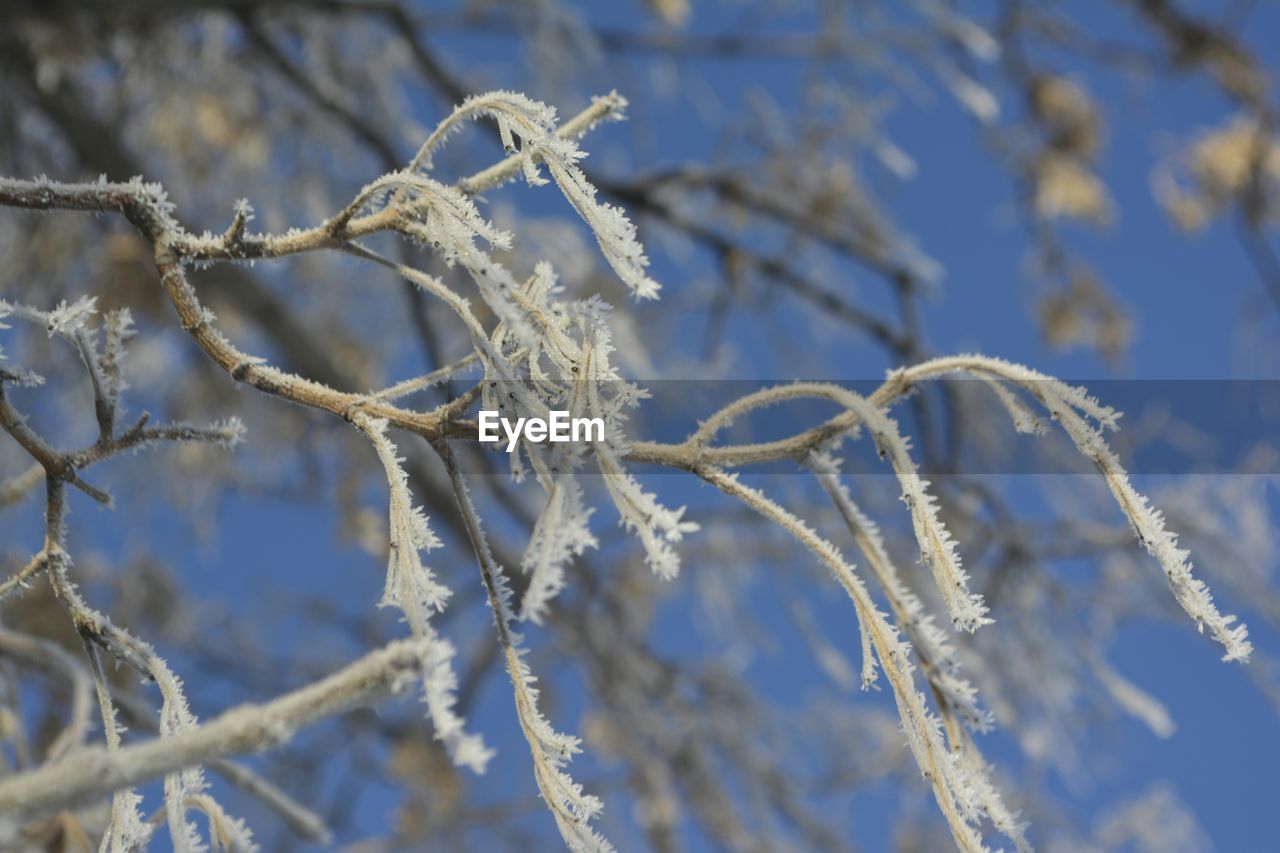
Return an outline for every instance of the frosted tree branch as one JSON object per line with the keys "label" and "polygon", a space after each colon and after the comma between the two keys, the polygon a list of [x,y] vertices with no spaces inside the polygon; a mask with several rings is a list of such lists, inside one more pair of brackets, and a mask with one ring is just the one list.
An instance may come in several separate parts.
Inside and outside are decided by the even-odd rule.
{"label": "frosted tree branch", "polygon": [[58,762],[0,780],[0,812],[33,815],[81,805],[157,778],[218,759],[275,748],[287,742],[300,729],[324,719],[404,693],[421,674],[425,645],[419,640],[401,640],[370,653],[328,677],[260,705],[241,705],[207,722],[177,733],[111,751],[97,747],[87,748]]}
{"label": "frosted tree branch", "polygon": [[[199,766],[286,742],[299,727],[420,683],[434,734],[454,764],[482,772],[492,753],[463,720],[465,687],[454,668],[455,649],[437,627],[452,591],[422,558],[443,544],[415,499],[394,429],[427,441],[443,459],[452,491],[451,511],[474,550],[523,735],[530,746],[535,782],[566,844],[575,851],[612,849],[591,825],[603,807],[565,769],[581,741],[553,729],[543,715],[516,621],[549,624],[580,557],[599,546],[580,473],[592,462],[622,527],[637,538],[647,567],[663,582],[679,577],[681,544],[702,528],[643,487],[627,466],[644,462],[693,474],[786,532],[824,565],[853,601],[863,652],[862,686],[887,679],[912,754],[961,850],[983,850],[983,820],[1025,850],[1023,823],[1006,804],[972,735],[993,723],[960,665],[955,646],[895,565],[878,528],[842,482],[834,447],[864,431],[893,470],[916,544],[953,626],[969,633],[990,622],[987,601],[972,588],[934,487],[922,478],[909,439],[890,412],[924,382],[957,376],[981,380],[1021,433],[1042,433],[1039,408],[1060,424],[1078,451],[1096,467],[1143,547],[1158,561],[1181,608],[1225,648],[1228,661],[1249,658],[1247,630],[1220,612],[1160,513],[1134,487],[1103,433],[1116,429],[1119,415],[1084,391],[1019,365],[974,354],[926,359],[903,343],[896,353],[912,365],[892,371],[870,396],[818,382],[777,385],[744,395],[709,415],[683,442],[663,443],[626,437],[621,426],[646,394],[610,363],[617,323],[599,294],[569,299],[550,264],[537,263],[519,279],[514,237],[484,217],[480,195],[521,174],[535,187],[551,178],[589,228],[605,261],[636,298],[659,295],[634,224],[589,181],[576,140],[603,120],[619,118],[627,102],[613,92],[561,125],[552,107],[508,91],[468,96],[431,132],[406,167],[375,177],[323,223],[278,234],[253,232],[249,203],[237,203],[225,232],[196,235],[186,231],[162,186],[141,181],[82,183],[0,178],[0,206],[120,213],[141,233],[169,305],[198,349],[233,381],[349,423],[371,444],[388,486],[388,557],[382,604],[400,610],[411,636],[307,687],[260,706],[243,706],[201,725],[187,707],[181,683],[151,647],[90,606],[77,590],[64,540],[66,485],[109,505],[109,493],[85,481],[79,472],[106,459],[159,441],[237,443],[239,423],[151,425],[147,414],[121,427],[124,355],[133,325],[128,311],[109,312],[98,330],[93,299],[62,303],[48,311],[0,302],[0,314],[38,323],[75,346],[91,385],[98,438],[88,447],[62,453],[36,431],[9,398],[6,386],[36,386],[40,378],[16,365],[0,367],[0,425],[36,464],[0,487],[0,504],[16,501],[42,477],[48,486],[44,547],[0,586],[0,602],[44,573],[87,648],[89,675],[22,638],[0,632],[0,650],[52,661],[72,679],[77,706],[47,765],[0,780],[0,812],[36,815],[113,796],[105,849],[143,845],[151,834],[132,786],[164,776],[166,817],[175,849],[196,849],[202,844],[186,813],[193,808],[209,815],[212,835],[244,848],[254,847],[248,830],[208,797]],[[290,374],[235,344],[198,293],[190,271],[201,265],[279,259],[325,250],[385,268],[445,308],[471,352],[439,368],[371,391],[344,390],[337,381]],[[529,541],[519,562],[527,576],[519,606],[447,441],[475,441],[476,425],[465,417],[476,403],[513,415],[543,417],[553,405],[605,420],[609,433],[593,447],[546,448],[522,439],[510,454],[509,473],[518,481],[531,472],[546,494],[539,513],[528,515]],[[881,612],[861,576],[832,543],[796,513],[739,479],[735,469],[782,460],[810,467],[862,555],[891,612]],[[155,681],[162,695],[158,739],[125,744],[102,653]],[[832,401],[844,412],[778,440],[745,444],[717,443],[734,421],[799,398]],[[438,179],[431,160],[462,124],[492,119],[507,158],[451,185]],[[471,292],[366,245],[381,234],[399,236],[467,275]],[[406,399],[474,366],[484,378],[456,398],[424,412]],[[960,101],[987,122],[996,116],[989,92],[949,65],[940,71]],[[314,837],[325,830],[280,792],[240,773],[240,782]],[[920,259],[877,255],[872,263],[905,293],[914,286]],[[81,749],[88,684],[98,696],[107,747]],[[288,64],[285,76],[351,123],[343,104]],[[1118,701],[1160,720],[1096,659],[1093,667]],[[789,222],[801,215],[773,199],[743,194],[744,206]],[[970,46],[983,43],[962,21],[945,18]],[[916,686],[914,656],[938,710]],[[654,199],[634,189],[622,196],[662,210]],[[695,227],[690,232],[707,238],[730,259],[731,247]],[[254,30],[279,65],[289,60]]]}

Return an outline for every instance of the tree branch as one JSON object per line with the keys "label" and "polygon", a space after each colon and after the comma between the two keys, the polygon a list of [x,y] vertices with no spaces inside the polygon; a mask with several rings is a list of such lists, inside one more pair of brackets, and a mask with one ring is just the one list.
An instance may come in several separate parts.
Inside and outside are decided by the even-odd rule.
{"label": "tree branch", "polygon": [[0,781],[0,813],[28,817],[82,805],[110,795],[115,790],[141,784],[175,771],[234,755],[265,750],[287,742],[299,728],[404,691],[421,674],[423,645],[417,641],[397,641],[365,656],[329,677],[279,697],[264,705],[245,704],[232,709],[202,726],[111,752],[97,747],[80,751],[59,762]]}

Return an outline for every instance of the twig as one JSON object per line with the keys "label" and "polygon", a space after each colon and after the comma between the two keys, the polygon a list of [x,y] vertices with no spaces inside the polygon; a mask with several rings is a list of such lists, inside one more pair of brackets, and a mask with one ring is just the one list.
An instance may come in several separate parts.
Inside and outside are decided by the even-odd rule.
{"label": "twig", "polygon": [[302,727],[403,692],[422,671],[424,646],[421,642],[406,640],[392,643],[365,656],[332,675],[262,705],[246,704],[232,709],[198,727],[110,752],[98,746],[80,751],[63,760],[0,781],[0,813],[30,817],[93,802],[117,790],[135,786],[179,770],[234,755],[262,751],[285,743]]}

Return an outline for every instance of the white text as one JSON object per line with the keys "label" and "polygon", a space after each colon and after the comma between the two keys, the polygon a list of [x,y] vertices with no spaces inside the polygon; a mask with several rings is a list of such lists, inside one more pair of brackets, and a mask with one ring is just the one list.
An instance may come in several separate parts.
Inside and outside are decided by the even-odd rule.
{"label": "white text", "polygon": [[603,441],[605,433],[604,421],[600,418],[571,418],[567,410],[550,410],[548,419],[519,417],[514,423],[493,410],[480,410],[478,422],[478,440],[485,443],[497,443],[505,435],[508,453],[513,452],[521,436],[530,442]]}

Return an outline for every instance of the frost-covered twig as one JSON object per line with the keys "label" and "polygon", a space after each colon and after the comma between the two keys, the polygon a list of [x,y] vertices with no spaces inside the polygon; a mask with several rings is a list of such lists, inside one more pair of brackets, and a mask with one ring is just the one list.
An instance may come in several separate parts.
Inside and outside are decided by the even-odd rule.
{"label": "frost-covered twig", "polygon": [[[626,99],[614,92],[608,95],[592,98],[592,104],[556,129],[556,137],[574,142],[601,122],[620,119],[627,104]],[[482,171],[458,181],[456,186],[465,193],[474,194],[495,188],[512,179],[519,173],[523,165],[524,155],[520,153],[512,153],[505,159]],[[536,152],[532,155],[540,161],[541,155]]]}
{"label": "frost-covered twig", "polygon": [[110,751],[95,747],[76,752],[61,761],[0,780],[0,813],[31,816],[88,803],[120,790],[219,758],[261,751],[283,745],[302,727],[405,692],[422,671],[426,644],[417,640],[399,640],[368,654],[330,676],[262,704],[246,704],[229,710],[211,720],[182,732]]}
{"label": "frost-covered twig", "polygon": [[[230,759],[216,759],[208,762],[205,766],[239,790],[259,801],[274,813],[300,838],[322,844],[332,843],[332,832],[322,817],[300,803],[292,796],[265,777],[244,764]],[[121,693],[115,697],[118,709],[132,727],[155,734],[159,727],[153,712],[142,698],[133,694]]]}
{"label": "frost-covered twig", "polygon": [[394,606],[401,611],[413,634],[424,646],[423,679],[424,696],[436,735],[456,763],[482,773],[492,753],[478,736],[468,733],[463,720],[454,710],[457,679],[452,663],[455,652],[452,644],[440,637],[430,621],[433,615],[443,609],[451,593],[421,561],[421,554],[442,544],[428,526],[426,517],[413,502],[397,450],[386,435],[387,422],[357,415],[354,422],[370,439],[386,474],[389,486],[390,550],[382,606]]}
{"label": "frost-covered twig", "polygon": [[33,459],[37,461],[47,474],[66,482],[103,504],[111,504],[110,494],[84,481],[77,472],[72,461],[54,448],[29,426],[26,416],[19,412],[8,399],[4,381],[0,379],[0,428],[9,433]]}
{"label": "frost-covered twig", "polygon": [[804,382],[773,387],[741,397],[706,421],[689,439],[688,446],[700,448],[733,420],[755,409],[798,398],[825,398],[845,407],[853,418],[853,423],[868,430],[881,457],[889,460],[900,485],[903,500],[909,508],[922,559],[930,566],[951,618],[957,626],[970,631],[990,622],[980,596],[970,591],[967,574],[961,566],[955,543],[939,517],[936,498],[928,491],[929,483],[921,477],[910,454],[910,442],[901,433],[896,422],[871,400],[834,384]]}
{"label": "frost-covered twig", "polygon": [[820,452],[811,456],[810,467],[837,509],[887,600],[895,618],[920,658],[924,673],[937,695],[945,702],[944,716],[956,715],[969,727],[984,731],[991,726],[991,715],[977,704],[976,688],[961,674],[955,650],[947,634],[937,627],[922,601],[907,586],[889,554],[878,527],[855,502],[841,478],[838,459],[831,452]]}
{"label": "frost-covered twig", "polygon": [[908,383],[951,373],[967,373],[987,376],[1014,384],[1034,396],[1060,424],[1080,453],[1095,465],[1131,526],[1139,542],[1160,564],[1178,602],[1203,632],[1206,627],[1225,650],[1224,661],[1247,661],[1252,649],[1246,626],[1236,623],[1236,616],[1220,614],[1205,583],[1193,575],[1188,551],[1179,547],[1177,536],[1165,527],[1163,514],[1152,506],[1146,496],[1136,490],[1118,457],[1103,436],[1103,430],[1116,428],[1119,414],[1095,400],[1084,391],[1025,367],[994,358],[970,355],[939,359],[891,375],[890,380]]}
{"label": "frost-covered twig", "polygon": [[[659,285],[644,272],[649,261],[636,238],[635,228],[621,209],[596,200],[596,191],[576,164],[585,155],[571,138],[556,134],[555,109],[516,93],[497,91],[471,97],[458,106],[425,141],[407,169],[411,172],[430,169],[432,156],[448,136],[457,131],[464,122],[487,116],[495,120],[505,149],[510,154],[519,153],[521,166],[527,181],[533,185],[545,183],[538,171],[539,162],[546,167],[566,198],[591,229],[610,265],[636,297],[657,298]],[[601,113],[619,111],[625,103],[615,95],[602,100]]]}
{"label": "frost-covered twig", "polygon": [[419,377],[414,377],[395,384],[372,394],[375,399],[390,401],[436,386],[447,381],[459,373],[476,364],[480,357],[474,351],[452,363]]}
{"label": "frost-covered twig", "polygon": [[[814,531],[804,522],[759,491],[740,482],[736,476],[710,467],[696,471],[703,479],[780,526],[811,551],[825,564],[853,600],[860,624],[890,683],[911,750],[922,773],[932,787],[937,802],[960,849],[967,851],[985,850],[977,828],[978,821],[985,814],[994,819],[998,817],[987,813],[981,788],[991,785],[984,772],[975,778],[972,766],[962,766],[944,744],[938,718],[928,711],[926,699],[915,686],[910,660],[911,648],[875,605],[863,583],[833,545]],[[1018,831],[1013,827],[998,827],[1007,834]]]}
{"label": "frost-covered twig", "polygon": [[[31,579],[41,572],[47,567],[48,555],[43,549],[29,560],[27,564],[0,584],[0,602],[28,586]],[[39,469],[43,475],[43,468]]]}
{"label": "frost-covered twig", "polygon": [[[936,625],[920,599],[907,587],[890,556],[877,526],[853,500],[840,476],[838,460],[831,453],[821,452],[811,456],[810,465],[844,521],[888,601],[894,617],[921,662],[922,671],[932,690],[956,762],[962,776],[970,780],[975,801],[998,829],[1009,837],[1020,851],[1031,849],[1025,837],[1025,825],[1007,805],[990,776],[990,770],[968,730],[987,731],[992,723],[992,715],[978,705],[976,688],[963,676],[952,642]],[[864,688],[867,682],[866,665],[864,660]]]}
{"label": "frost-covered twig", "polygon": [[[960,355],[933,359],[890,372],[886,381],[865,400],[876,411],[884,409],[906,396],[917,383],[956,374],[1012,385],[1034,396],[1062,426],[1079,451],[1097,467],[1144,548],[1159,562],[1179,603],[1203,631],[1205,627],[1226,650],[1223,660],[1247,660],[1251,649],[1245,626],[1235,624],[1235,616],[1220,614],[1204,582],[1193,576],[1187,552],[1179,547],[1176,536],[1165,527],[1163,515],[1135,490],[1118,458],[1101,433],[1117,428],[1119,414],[1080,389],[1021,365],[980,355]],[[783,439],[747,445],[709,446],[706,442],[735,417],[772,402],[808,394],[781,386],[742,397],[711,416],[692,437],[679,445],[632,441],[627,452],[633,459],[692,470],[704,467],[735,467],[781,460],[801,461],[833,439],[867,423],[866,413],[851,409],[823,423]],[[999,395],[1020,431],[1039,432],[1038,424],[1012,396]]]}
{"label": "frost-covered twig", "polygon": [[[0,424],[44,470],[46,485],[45,536],[43,546],[25,569],[5,584],[0,594],[7,595],[43,569],[47,574],[52,588],[85,646],[91,679],[101,712],[108,752],[118,752],[123,746],[117,711],[100,656],[104,651],[159,685],[163,701],[160,731],[166,737],[197,725],[189,710],[179,680],[152,648],[88,605],[69,575],[73,563],[65,545],[66,484],[78,485],[96,497],[80,480],[78,470],[114,455],[156,441],[214,441],[231,445],[240,439],[241,427],[236,421],[201,429],[180,424],[147,429],[146,413],[131,427],[118,434],[116,429],[124,380],[121,375],[122,348],[129,334],[127,313],[115,312],[109,317],[106,352],[99,352],[89,322],[96,310],[92,299],[62,305],[48,313],[23,306],[0,305],[0,311],[44,324],[50,334],[61,334],[77,347],[94,391],[95,413],[99,428],[98,438],[88,449],[61,454],[17,413],[3,392],[8,376],[0,380]],[[228,816],[214,800],[204,794],[205,784],[199,768],[189,768],[165,778],[165,808],[175,851],[199,850],[204,846],[194,824],[185,820],[188,807],[195,805],[208,815],[211,833],[227,850],[256,850],[250,831],[239,821]],[[102,845],[104,850],[129,851],[146,844],[154,827],[139,814],[140,797],[129,787],[113,792],[110,818]]]}
{"label": "frost-covered twig", "polygon": [[[101,664],[100,651],[105,651],[157,684],[162,697],[160,736],[169,737],[193,729],[198,723],[188,707],[180,681],[150,646],[112,623],[107,617],[87,604],[68,575],[72,560],[62,547],[59,534],[51,534],[55,540],[49,563],[49,577],[56,596],[68,612],[86,647],[106,729],[108,750],[118,752],[122,747],[113,698]],[[185,818],[190,803],[197,798],[210,820],[211,832],[232,841],[226,848],[239,851],[257,850],[251,834],[242,822],[225,814],[219,805],[203,793],[207,787],[199,767],[188,767],[166,776],[164,802],[171,838],[175,851],[195,851],[203,848],[196,826]],[[136,810],[141,800],[131,788],[121,788],[113,797],[112,820],[107,833],[111,850],[129,850],[146,843],[151,831]],[[56,494],[62,484],[50,480],[51,503],[61,500]],[[53,530],[61,529],[60,516],[50,525]]]}
{"label": "frost-covered twig", "polygon": [[435,445],[446,465],[458,504],[479,565],[513,688],[518,719],[532,754],[537,784],[544,800],[552,812],[565,843],[574,851],[613,851],[613,846],[590,826],[603,807],[600,799],[584,792],[582,785],[574,781],[565,768],[571,757],[581,751],[579,738],[556,731],[543,716],[537,705],[539,691],[534,685],[536,679],[524,659],[526,651],[522,646],[522,636],[512,629],[511,592],[504,572],[494,558],[464,481],[451,451],[444,443]]}

